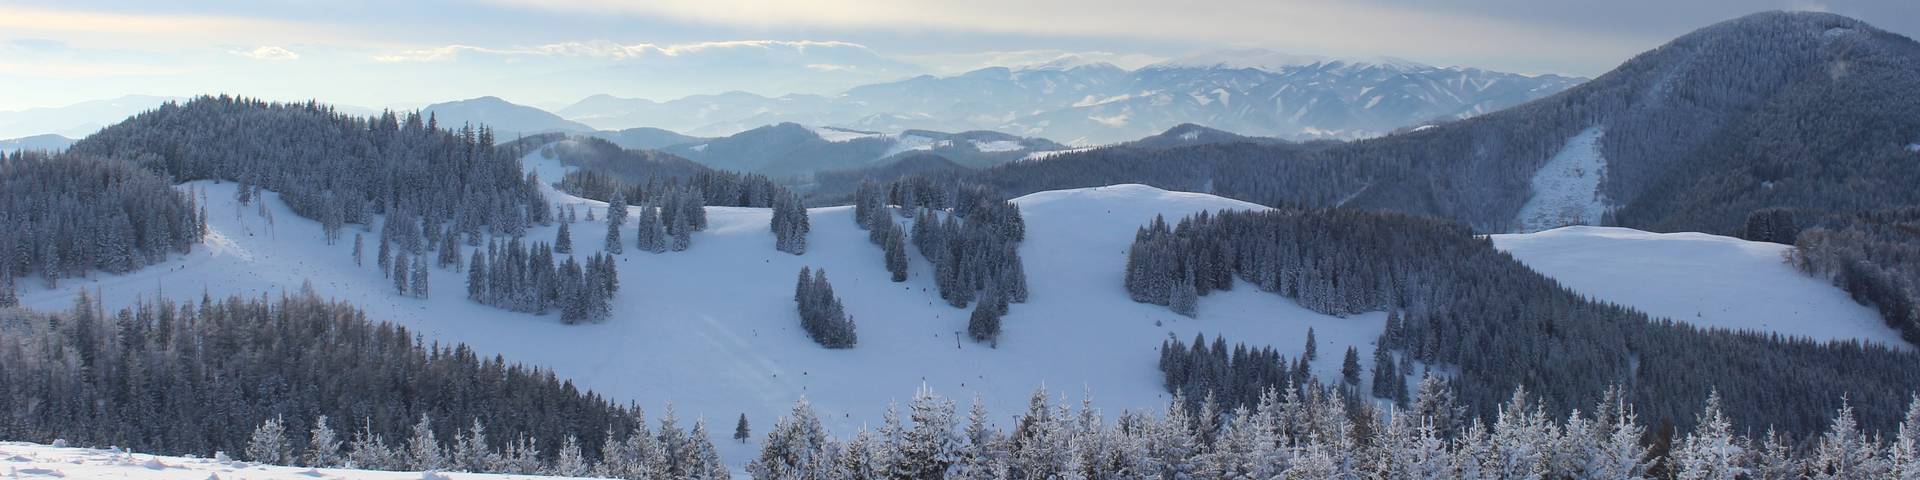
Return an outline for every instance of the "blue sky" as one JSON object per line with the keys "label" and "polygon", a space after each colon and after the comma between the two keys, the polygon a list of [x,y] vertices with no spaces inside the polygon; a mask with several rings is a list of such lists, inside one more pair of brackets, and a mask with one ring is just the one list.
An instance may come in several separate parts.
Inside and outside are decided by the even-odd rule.
{"label": "blue sky", "polygon": [[763,94],[830,93],[855,85],[921,74],[949,74],[989,65],[1036,63],[1068,53],[1130,67],[1210,49],[1249,48],[1334,56],[1395,56],[1438,65],[1462,65],[1516,72],[1598,75],[1634,54],[1698,27],[1752,12],[1773,9],[1823,10],[1849,15],[1908,36],[1920,33],[1920,2],[1909,0],[1626,0],[1604,1],[1478,0],[1188,0],[1076,0],[866,1],[667,0],[303,1],[277,0],[182,2],[0,0],[0,106],[0,110],[61,105],[128,94],[179,95],[222,92],[285,100],[310,98],[365,107],[413,107],[432,102],[486,95],[552,108],[598,93],[659,100],[739,89]]}

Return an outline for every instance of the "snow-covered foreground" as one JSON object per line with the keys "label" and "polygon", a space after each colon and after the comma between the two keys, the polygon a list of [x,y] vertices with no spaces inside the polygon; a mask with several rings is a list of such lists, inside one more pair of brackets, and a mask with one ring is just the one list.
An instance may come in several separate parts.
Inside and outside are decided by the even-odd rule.
{"label": "snow-covered foreground", "polygon": [[392,472],[340,469],[314,469],[297,467],[265,466],[250,463],[202,458],[159,456],[103,449],[58,447],[21,442],[0,442],[0,477],[26,479],[41,478],[96,479],[122,478],[191,480],[344,479],[367,480],[459,480],[560,479],[569,477],[423,472]]}
{"label": "snow-covered foreground", "polygon": [[1697,233],[1652,233],[1623,228],[1573,226],[1530,234],[1492,235],[1494,244],[1531,268],[1595,299],[1626,305],[1656,316],[1705,327],[1774,332],[1784,335],[1824,340],[1856,339],[1904,348],[1910,347],[1871,309],[1852,301],[1845,292],[1820,279],[1803,274],[1784,261],[1790,246]]}
{"label": "snow-covered foreground", "polygon": [[[367,265],[356,267],[350,259],[353,227],[336,246],[323,243],[318,224],[290,213],[275,194],[264,195],[270,216],[233,202],[234,185],[196,182],[182,187],[206,192],[212,234],[192,254],[127,275],[63,281],[56,291],[27,287],[22,302],[39,309],[65,309],[81,288],[100,291],[110,309],[159,292],[178,299],[294,290],[307,280],[323,295],[349,300],[367,310],[370,318],[402,323],[432,341],[468,343],[481,352],[542,366],[612,398],[637,401],[655,414],[671,401],[683,419],[705,418],[725,437],[735,416],[745,412],[758,435],[805,395],[837,434],[850,434],[862,424],[877,424],[889,400],[905,402],[922,383],[965,406],[976,394],[1002,422],[1023,411],[1030,391],[1042,384],[1060,396],[1093,392],[1096,406],[1112,411],[1162,408],[1168,400],[1157,367],[1157,348],[1164,338],[1224,334],[1230,341],[1273,346],[1291,358],[1302,352],[1308,327],[1315,328],[1323,355],[1314,368],[1324,378],[1336,378],[1344,347],[1355,344],[1370,369],[1371,343],[1384,326],[1384,313],[1338,318],[1310,312],[1279,296],[1246,287],[1202,298],[1198,320],[1177,316],[1164,307],[1133,303],[1122,288],[1124,262],[1136,228],[1158,214],[1174,218],[1203,210],[1256,206],[1203,194],[1176,193],[1135,185],[1040,193],[1018,199],[1029,230],[1021,251],[1029,278],[1030,302],[1011,306],[998,349],[961,339],[969,311],[948,306],[936,295],[927,261],[914,252],[909,281],[890,283],[880,250],[855,226],[850,206],[813,209],[808,253],[799,257],[775,251],[768,209],[709,207],[710,229],[694,235],[692,250],[659,254],[635,252],[630,244],[618,261],[620,288],[609,322],[567,327],[556,317],[506,312],[466,300],[463,272],[433,270],[430,300],[401,297],[373,265],[374,233],[366,233]],[[851,350],[824,350],[803,336],[792,299],[795,277],[801,266],[824,268],[858,327],[859,345]],[[572,226],[577,256],[600,250],[605,224],[582,221]],[[757,445],[714,438],[725,460],[736,467],[750,460]],[[560,178],[560,166],[535,154],[524,161],[544,179]],[[602,204],[551,192],[556,202],[603,208]],[[557,226],[530,232],[528,239],[551,241]]]}

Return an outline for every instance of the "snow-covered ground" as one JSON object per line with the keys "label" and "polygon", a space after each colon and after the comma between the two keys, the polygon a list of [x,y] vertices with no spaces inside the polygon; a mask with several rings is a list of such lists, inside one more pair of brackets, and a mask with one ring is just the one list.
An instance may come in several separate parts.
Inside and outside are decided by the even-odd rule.
{"label": "snow-covered ground", "polygon": [[1532,194],[1520,211],[1516,222],[1520,232],[1534,232],[1569,225],[1590,225],[1599,223],[1606,208],[1607,200],[1599,188],[1606,162],[1597,145],[1604,131],[1598,127],[1591,127],[1576,135],[1535,173],[1530,184]]}
{"label": "snow-covered ground", "polygon": [[278,480],[282,479],[427,480],[481,480],[540,479],[558,480],[564,477],[426,472],[392,472],[342,469],[312,469],[308,468],[258,465],[247,462],[223,461],[207,458],[159,456],[103,449],[58,447],[20,442],[0,442],[0,477],[15,479],[51,478],[90,479],[130,478],[164,480]]}
{"label": "snow-covered ground", "polygon": [[1040,151],[1030,153],[1021,159],[1021,161],[1032,161],[1045,160],[1059,155],[1089,151],[1101,147],[1095,146],[1081,147],[1062,150]]}
{"label": "snow-covered ground", "polygon": [[1799,272],[1783,259],[1792,246],[1697,233],[1652,233],[1623,228],[1575,226],[1528,234],[1492,235],[1494,244],[1535,270],[1582,294],[1601,300],[1629,306],[1656,316],[1705,327],[1771,332],[1820,340],[1857,339],[1910,349],[1874,310],[1854,302],[1845,292],[1820,279]]}
{"label": "snow-covered ground", "polygon": [[[1231,341],[1273,346],[1290,357],[1302,352],[1307,328],[1315,328],[1323,357],[1314,367],[1323,378],[1337,378],[1340,352],[1354,344],[1370,368],[1371,343],[1384,326],[1384,313],[1335,318],[1305,310],[1287,299],[1249,287],[1202,298],[1198,320],[1175,315],[1166,308],[1132,302],[1122,287],[1122,269],[1135,229],[1159,213],[1174,218],[1203,210],[1258,208],[1250,204],[1202,194],[1166,192],[1137,184],[1040,193],[1018,199],[1029,231],[1022,249],[1031,301],[1011,307],[998,349],[960,339],[970,310],[952,308],[939,299],[929,275],[932,267],[914,251],[909,281],[890,283],[881,252],[854,223],[850,206],[812,209],[808,252],[800,257],[775,251],[768,209],[709,207],[710,229],[694,235],[692,250],[651,255],[629,247],[618,263],[621,288],[609,322],[566,327],[554,315],[534,316],[490,308],[465,299],[464,273],[434,269],[429,300],[398,296],[373,264],[375,233],[366,233],[366,267],[350,261],[354,227],[334,246],[321,241],[319,224],[293,215],[273,192],[263,195],[270,215],[234,203],[232,183],[195,182],[182,186],[205,193],[212,233],[193,253],[134,273],[65,281],[48,292],[34,280],[23,281],[22,301],[35,309],[66,309],[79,289],[98,290],[111,309],[157,293],[180,299],[294,290],[307,280],[323,295],[349,300],[367,310],[370,318],[400,322],[433,341],[470,343],[477,351],[546,367],[586,388],[655,410],[672,401],[683,418],[725,422],[744,412],[761,432],[805,395],[837,433],[848,434],[862,424],[877,424],[889,400],[906,401],[922,383],[964,405],[977,394],[1001,422],[1022,411],[1035,386],[1077,397],[1086,388],[1107,411],[1161,409],[1168,398],[1157,370],[1157,347],[1165,338],[1223,334]],[[846,351],[821,349],[802,334],[791,298],[796,274],[802,266],[824,268],[858,327],[859,345]],[[600,250],[603,222],[573,224],[576,256]],[[755,445],[715,438],[725,460],[736,467],[750,459]],[[523,161],[543,179],[560,178],[561,166],[534,153]],[[556,204],[604,205],[549,191]],[[528,234],[530,239],[551,240],[557,227],[541,227]]]}

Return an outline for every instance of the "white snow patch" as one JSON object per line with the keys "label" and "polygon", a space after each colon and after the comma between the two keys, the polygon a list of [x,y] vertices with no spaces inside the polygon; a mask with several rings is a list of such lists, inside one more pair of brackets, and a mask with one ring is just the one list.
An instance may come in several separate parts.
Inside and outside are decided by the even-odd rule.
{"label": "white snow patch", "polygon": [[1031,152],[1020,160],[1024,161],[1036,161],[1049,159],[1064,154],[1088,151],[1098,148],[1093,146],[1085,147],[1073,148],[1061,150],[1041,151]]}
{"label": "white snow patch", "polygon": [[1183,140],[1190,141],[1196,140],[1200,137],[1201,133],[1199,130],[1191,130],[1181,134],[1179,138]]}
{"label": "white snow patch", "polygon": [[1643,310],[1652,315],[1703,327],[1766,332],[1825,341],[1854,339],[1910,349],[1874,310],[1852,301],[1845,292],[1824,281],[1799,272],[1784,260],[1791,246],[1697,233],[1652,233],[1623,228],[1574,226],[1527,234],[1491,235],[1494,245],[1539,272],[1586,296]]}
{"label": "white snow patch", "polygon": [[1906,149],[1911,152],[1915,152],[1920,153],[1920,143],[1914,143],[1906,146]]}
{"label": "white snow patch", "polygon": [[212,478],[227,480],[273,480],[296,478],[395,480],[431,478],[452,480],[511,479],[545,479],[558,480],[565,477],[429,472],[396,472],[346,469],[318,469],[299,467],[257,465],[243,462],[224,462],[217,459],[149,455],[106,449],[56,447],[22,442],[0,442],[0,456],[6,459],[5,469],[11,473],[5,478],[61,478],[86,479],[131,478],[162,480],[206,480]]}
{"label": "white snow patch", "polygon": [[880,134],[870,133],[843,129],[831,127],[807,127],[822,139],[831,142],[845,142],[865,138],[870,138],[883,136]]}
{"label": "white snow patch", "polygon": [[690,147],[690,150],[696,152],[704,152],[708,148],[709,144],[703,144],[705,143]]}
{"label": "white snow patch", "polygon": [[893,143],[879,158],[885,158],[909,151],[930,151],[942,141],[927,137],[917,135],[903,134],[893,139]]}
{"label": "white snow patch", "polygon": [[977,140],[972,140],[971,142],[977,151],[991,153],[1017,151],[1025,148],[1019,141],[1011,140],[1001,140],[984,142]]}
{"label": "white snow patch", "polygon": [[1599,223],[1606,209],[1607,200],[1599,188],[1607,162],[1599,150],[1598,142],[1604,130],[1596,126],[1584,130],[1570,139],[1567,144],[1536,172],[1531,181],[1531,196],[1519,212],[1516,222],[1519,232],[1534,232],[1569,225]]}
{"label": "white snow patch", "polygon": [[[1136,229],[1158,215],[1176,218],[1204,210],[1260,208],[1252,204],[1201,194],[1168,192],[1137,185],[1038,193],[1017,199],[1029,228],[1021,249],[1029,278],[1030,302],[1011,306],[998,349],[961,339],[970,310],[950,307],[936,295],[929,263],[913,251],[908,282],[889,282],[881,253],[853,223],[851,207],[813,208],[808,252],[799,256],[774,251],[767,208],[707,207],[710,229],[695,234],[689,251],[653,254],[629,250],[617,262],[621,285],[609,322],[565,327],[555,315],[535,316],[490,308],[465,299],[463,272],[432,268],[430,299],[397,296],[369,256],[361,267],[349,260],[356,228],[349,226],[342,241],[327,246],[317,223],[294,215],[274,192],[262,193],[271,217],[234,202],[234,184],[199,181],[181,187],[201,191],[209,214],[210,244],[134,273],[62,280],[58,289],[47,290],[37,281],[22,281],[21,303],[40,310],[66,310],[81,289],[98,292],[109,310],[157,295],[196,302],[202,294],[253,296],[295,291],[307,280],[324,296],[354,302],[372,318],[404,325],[431,341],[467,343],[480,353],[551,368],[560,376],[617,401],[632,401],[655,411],[673,401],[683,418],[727,422],[744,412],[755,425],[770,425],[804,394],[836,434],[849,435],[862,424],[877,425],[888,401],[906,398],[923,384],[963,404],[978,394],[1000,422],[1023,409],[1030,391],[1039,386],[1076,396],[1083,386],[1095,393],[1097,406],[1110,412],[1158,410],[1170,399],[1156,370],[1157,346],[1170,335],[1189,340],[1197,333],[1278,349],[1283,355],[1298,356],[1308,327],[1314,327],[1326,353],[1357,345],[1369,365],[1372,342],[1384,326],[1384,313],[1338,318],[1307,311],[1288,299],[1250,287],[1215,293],[1201,300],[1198,320],[1176,315],[1166,308],[1132,302],[1121,285],[1126,255]],[[794,274],[802,267],[824,268],[859,327],[859,346],[846,350],[824,350],[801,334],[791,298]],[[719,453],[736,468],[753,458],[753,445],[731,441],[725,428],[714,428]],[[574,224],[576,257],[599,252],[603,221]],[[556,179],[561,165],[536,153],[522,159],[525,169]],[[554,204],[601,210],[605,205],[542,188]],[[1321,378],[1338,378],[1339,361],[1320,360],[1313,365]],[[552,240],[558,225],[530,228],[527,239]],[[370,253],[378,234],[365,232]]]}

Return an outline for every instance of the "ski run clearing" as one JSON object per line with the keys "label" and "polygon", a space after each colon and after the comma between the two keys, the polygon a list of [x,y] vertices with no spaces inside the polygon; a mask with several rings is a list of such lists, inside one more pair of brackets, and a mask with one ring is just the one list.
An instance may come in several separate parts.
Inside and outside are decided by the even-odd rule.
{"label": "ski run clearing", "polygon": [[[1201,299],[1198,319],[1182,317],[1163,307],[1132,302],[1122,287],[1123,267],[1136,229],[1158,214],[1173,219],[1204,210],[1260,208],[1253,204],[1207,195],[1128,185],[1037,193],[1017,199],[1028,229],[1023,249],[1031,300],[1011,306],[997,349],[962,338],[970,309],[953,308],[937,297],[928,262],[912,249],[909,280],[890,283],[881,252],[853,222],[851,207],[812,208],[807,253],[797,256],[775,251],[769,209],[708,207],[709,229],[695,234],[691,250],[656,254],[628,250],[617,260],[621,288],[605,323],[567,326],[554,314],[537,316],[494,309],[466,299],[464,273],[434,268],[428,300],[399,296],[374,265],[377,234],[367,231],[365,266],[352,263],[353,225],[335,245],[324,244],[318,223],[294,215],[271,191],[249,206],[236,204],[233,184],[201,181],[180,186],[205,197],[211,232],[193,252],[133,273],[66,280],[50,291],[34,280],[21,281],[23,304],[42,310],[66,309],[81,288],[98,292],[110,309],[158,294],[185,301],[211,296],[277,294],[310,283],[321,295],[351,301],[374,319],[404,324],[428,341],[467,343],[481,353],[551,368],[559,375],[616,400],[631,400],[656,413],[671,402],[683,419],[726,423],[744,412],[759,435],[804,395],[835,434],[850,435],[862,425],[877,425],[889,402],[905,402],[923,384],[964,406],[977,397],[1003,422],[1011,420],[1037,386],[1076,399],[1087,391],[1110,414],[1125,410],[1160,410],[1170,400],[1157,369],[1158,347],[1165,339],[1223,335],[1231,342],[1273,346],[1289,358],[1301,354],[1309,327],[1315,330],[1321,354],[1312,369],[1323,378],[1338,378],[1341,351],[1356,345],[1364,371],[1371,371],[1371,344],[1386,322],[1382,312],[1340,318],[1311,312],[1282,297],[1250,287],[1218,292]],[[1631,231],[1565,229],[1533,235],[1495,236],[1496,245],[1581,292],[1702,325],[1771,330],[1820,338],[1897,339],[1868,309],[1851,303],[1841,291],[1780,264],[1780,249],[1705,236],[1652,236]],[[824,268],[859,330],[857,348],[824,350],[802,334],[792,298],[796,273],[803,267]],[[575,256],[590,255],[602,249],[603,222],[573,224]],[[713,438],[725,461],[737,469],[751,458],[758,444]],[[545,180],[561,178],[563,167],[535,152],[522,163]],[[548,190],[556,205],[572,204],[604,214],[604,204]],[[529,240],[552,241],[558,225],[533,228]]]}
{"label": "ski run clearing", "polygon": [[1568,225],[1598,225],[1606,209],[1606,200],[1599,188],[1607,162],[1598,147],[1604,131],[1598,127],[1591,127],[1577,134],[1536,172],[1530,183],[1531,196],[1523,206],[1516,220],[1520,233],[1535,232]]}
{"label": "ski run clearing", "polygon": [[534,479],[559,480],[565,477],[427,472],[393,472],[341,469],[315,469],[299,467],[267,466],[246,462],[201,458],[159,456],[103,449],[59,447],[17,442],[0,442],[0,475],[10,479],[55,478],[86,479],[134,478],[160,480],[231,480],[306,479],[323,480],[338,479],[373,480],[487,480]]}
{"label": "ski run clearing", "polygon": [[1495,246],[1575,291],[1598,300],[1630,306],[1656,316],[1704,327],[1770,332],[1819,340],[1859,340],[1902,348],[1909,348],[1872,308],[1856,303],[1843,291],[1820,279],[1803,274],[1784,260],[1792,246],[1697,233],[1660,234],[1622,228],[1574,226],[1530,234],[1492,235]]}

